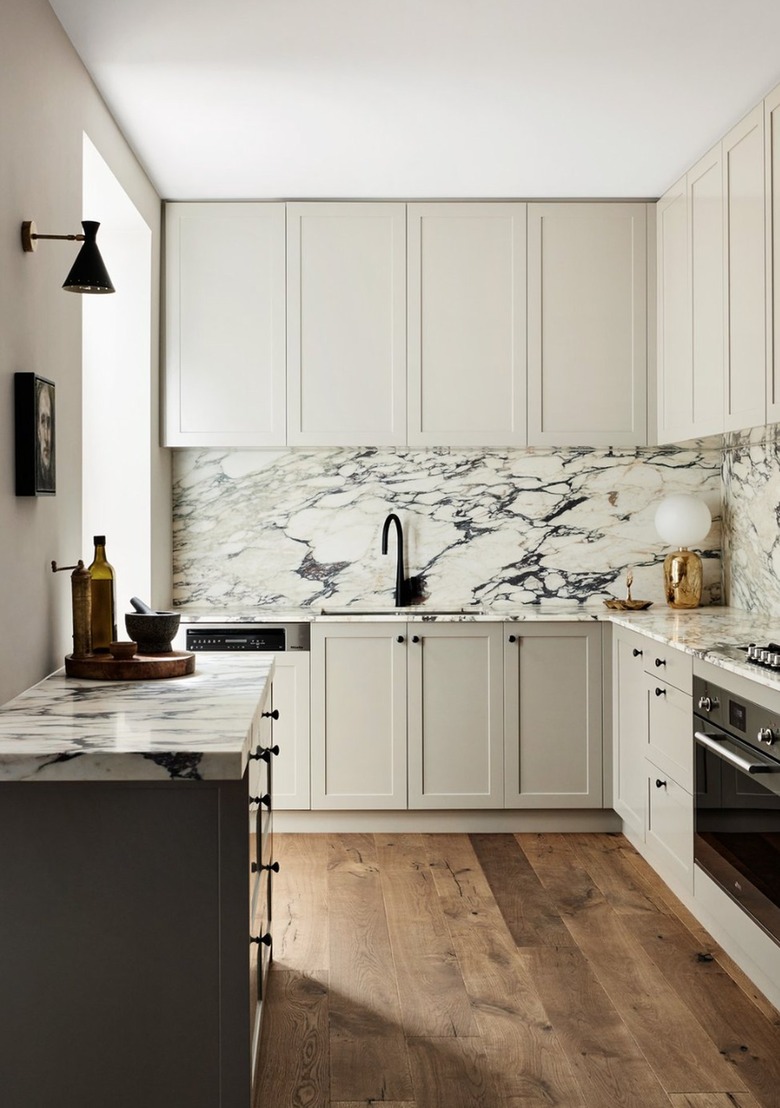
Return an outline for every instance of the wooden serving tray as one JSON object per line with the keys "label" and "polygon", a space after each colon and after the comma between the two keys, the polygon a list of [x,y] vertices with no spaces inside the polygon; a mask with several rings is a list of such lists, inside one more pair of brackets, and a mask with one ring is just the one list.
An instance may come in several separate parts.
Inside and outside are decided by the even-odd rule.
{"label": "wooden serving tray", "polygon": [[171,652],[163,655],[144,655],[138,654],[126,659],[117,659],[108,654],[96,654],[77,659],[70,655],[65,656],[65,669],[68,676],[105,680],[138,680],[159,679],[182,676],[193,673],[195,669],[195,654],[191,652]]}

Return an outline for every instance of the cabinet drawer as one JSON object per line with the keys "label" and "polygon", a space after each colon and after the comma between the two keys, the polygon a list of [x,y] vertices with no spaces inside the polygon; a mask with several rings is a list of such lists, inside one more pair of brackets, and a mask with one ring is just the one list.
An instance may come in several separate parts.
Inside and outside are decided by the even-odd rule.
{"label": "cabinet drawer", "polygon": [[670,684],[684,693],[692,694],[692,656],[674,647],[662,644],[648,639],[644,654],[644,661],[645,671],[650,675]]}
{"label": "cabinet drawer", "polygon": [[691,893],[693,889],[693,803],[692,794],[651,761],[646,760],[647,776],[647,815],[646,846],[651,861],[661,876],[675,880]]}
{"label": "cabinet drawer", "polygon": [[684,788],[692,792],[693,779],[692,698],[666,682],[650,678],[648,685],[649,732],[648,745],[648,754],[664,772],[671,775]]}

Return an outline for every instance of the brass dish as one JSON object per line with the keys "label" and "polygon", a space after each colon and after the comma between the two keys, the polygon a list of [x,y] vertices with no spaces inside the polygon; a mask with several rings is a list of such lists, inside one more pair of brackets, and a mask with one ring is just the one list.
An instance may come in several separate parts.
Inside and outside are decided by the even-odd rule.
{"label": "brass dish", "polygon": [[627,594],[625,599],[612,598],[604,601],[605,606],[612,610],[631,611],[635,611],[644,610],[652,606],[652,601],[634,600],[631,596],[631,587],[633,583],[633,570],[627,570],[626,579]]}

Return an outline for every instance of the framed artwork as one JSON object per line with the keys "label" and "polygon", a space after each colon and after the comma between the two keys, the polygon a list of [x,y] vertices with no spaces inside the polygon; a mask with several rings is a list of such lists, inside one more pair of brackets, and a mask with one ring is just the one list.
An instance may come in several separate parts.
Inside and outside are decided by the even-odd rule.
{"label": "framed artwork", "polygon": [[16,496],[55,495],[56,489],[55,384],[49,380],[32,373],[14,373],[15,399],[15,436]]}

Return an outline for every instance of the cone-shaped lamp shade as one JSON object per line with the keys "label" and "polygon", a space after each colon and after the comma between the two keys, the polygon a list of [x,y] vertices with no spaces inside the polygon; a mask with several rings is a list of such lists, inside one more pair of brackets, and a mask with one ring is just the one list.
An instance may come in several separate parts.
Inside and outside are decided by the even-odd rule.
{"label": "cone-shaped lamp shade", "polygon": [[67,291],[83,293],[111,293],[115,291],[96,243],[96,235],[100,223],[93,221],[82,221],[85,239],[73,265],[62,287]]}

